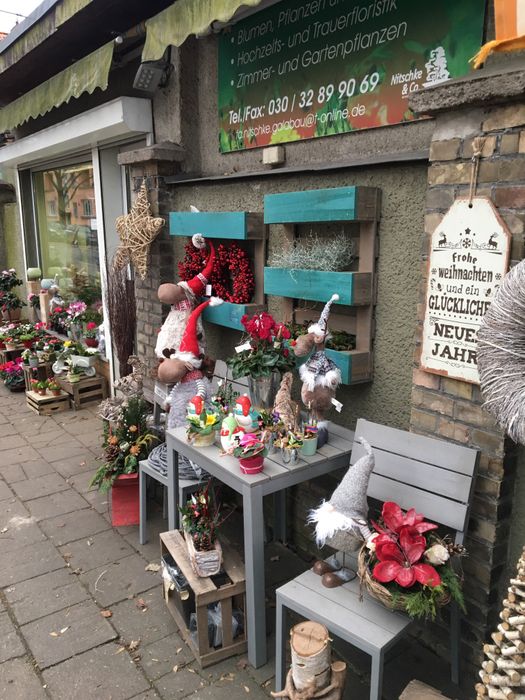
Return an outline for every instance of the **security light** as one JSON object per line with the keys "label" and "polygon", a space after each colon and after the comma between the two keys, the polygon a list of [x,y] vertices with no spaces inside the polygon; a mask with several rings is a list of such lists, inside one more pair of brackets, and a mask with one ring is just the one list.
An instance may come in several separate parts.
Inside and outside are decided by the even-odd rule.
{"label": "security light", "polygon": [[170,58],[169,48],[162,58],[162,59],[154,61],[146,61],[141,63],[135,76],[133,86],[136,89],[146,92],[150,94],[154,94],[158,87],[164,87],[167,83],[173,68]]}

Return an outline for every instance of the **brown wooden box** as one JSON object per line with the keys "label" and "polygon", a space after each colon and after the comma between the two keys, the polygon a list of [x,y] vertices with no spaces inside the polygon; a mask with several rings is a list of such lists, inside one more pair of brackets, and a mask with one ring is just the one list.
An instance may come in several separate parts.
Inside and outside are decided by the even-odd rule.
{"label": "brown wooden box", "polygon": [[23,373],[24,373],[25,387],[26,391],[31,391],[31,379],[37,379],[41,381],[47,380],[53,378],[52,363],[41,363],[35,368],[29,367],[29,365],[22,365]]}
{"label": "brown wooden box", "polygon": [[89,402],[94,401],[100,402],[107,397],[107,386],[105,378],[101,376],[97,376],[90,378],[84,378],[75,383],[71,383],[65,378],[56,376],[56,379],[61,388],[70,396],[74,408],[79,409]]}
{"label": "brown wooden box", "polygon": [[33,391],[26,391],[26,400],[29,408],[39,415],[52,415],[59,412],[69,410],[69,398],[67,394],[62,392],[60,396],[56,397],[48,393],[42,396]]}
{"label": "brown wooden box", "polygon": [[[187,614],[177,590],[170,590],[169,582],[163,581],[165,602],[176,622],[182,636],[193,652],[198,663],[203,668],[231,656],[245,652],[247,648],[246,625],[246,614],[244,624],[244,632],[234,639],[232,631],[232,611],[235,606],[245,612],[245,580],[244,565],[238,554],[230,547],[223,543],[223,568],[230,582],[220,585],[214,582],[218,577],[199,577],[193,572],[184,538],[178,530],[160,533],[161,555],[170,554],[187,580],[194,597],[197,620],[198,644],[194,642],[188,627]],[[223,645],[215,649],[209,646],[208,631],[208,605],[221,602]]]}

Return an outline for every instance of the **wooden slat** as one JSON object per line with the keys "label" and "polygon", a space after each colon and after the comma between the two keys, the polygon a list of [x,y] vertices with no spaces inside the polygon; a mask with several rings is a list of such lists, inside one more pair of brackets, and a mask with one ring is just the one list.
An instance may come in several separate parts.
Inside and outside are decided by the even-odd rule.
{"label": "wooden slat", "polygon": [[441,467],[469,476],[473,476],[477,464],[478,454],[476,450],[437,439],[411,433],[361,419],[359,419],[356,426],[355,435],[356,439],[362,436],[374,447],[418,460],[423,460]]}
{"label": "wooden slat", "polygon": [[[472,481],[471,477],[449,470],[429,464],[423,461],[413,459],[374,448],[375,464],[374,473],[379,474],[403,483],[409,483],[413,486],[463,503],[467,503],[470,495]],[[366,454],[363,446],[356,442],[352,451],[352,464]]]}
{"label": "wooden slat", "polygon": [[266,294],[291,298],[327,302],[335,291],[340,297],[338,304],[350,305],[369,304],[372,300],[372,274],[367,272],[342,272],[280,268],[274,267],[264,267],[264,290]]}
{"label": "wooden slat", "polygon": [[198,577],[192,569],[185,542],[181,534],[178,530],[169,531],[160,534],[160,538],[168,551],[173,557],[179,566],[190,587],[191,587],[197,597],[211,592],[216,593],[216,588],[210,577]]}
{"label": "wooden slat", "polygon": [[380,501],[394,501],[403,509],[415,508],[417,512],[422,513],[429,521],[449,527],[461,532],[465,531],[468,506],[457,502],[384,477],[372,472],[368,486],[367,495]]}
{"label": "wooden slat", "polygon": [[221,601],[222,636],[223,634],[222,646],[229,646],[233,643],[232,624],[232,598],[228,597]]}
{"label": "wooden slat", "polygon": [[239,211],[237,212],[170,212],[169,218],[170,234],[176,236],[191,236],[200,232],[204,237],[213,238],[244,240],[248,238],[248,216],[246,212]]}
{"label": "wooden slat", "polygon": [[260,313],[266,309],[266,305],[262,304],[235,304],[226,302],[218,306],[210,307],[205,308],[202,314],[202,318],[208,322],[238,330],[244,330],[241,321],[242,316],[246,314],[250,316],[256,313]]}

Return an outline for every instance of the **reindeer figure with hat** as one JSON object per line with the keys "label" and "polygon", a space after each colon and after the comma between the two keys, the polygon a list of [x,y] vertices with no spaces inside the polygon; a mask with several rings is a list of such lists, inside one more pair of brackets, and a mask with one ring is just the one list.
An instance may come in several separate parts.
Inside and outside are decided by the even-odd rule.
{"label": "reindeer figure with hat", "polygon": [[339,294],[333,294],[325,305],[318,322],[308,327],[308,333],[298,337],[294,346],[294,352],[297,357],[303,357],[312,353],[308,359],[299,369],[300,377],[303,383],[301,391],[301,398],[310,415],[310,420],[318,424],[318,446],[320,447],[327,441],[328,435],[325,415],[334,404],[336,391],[341,382],[341,371],[334,362],[328,358],[325,352],[325,344],[329,336],[327,324],[331,306],[335,302],[339,300]]}
{"label": "reindeer figure with hat", "polygon": [[[158,373],[159,379],[165,383],[169,383],[166,376],[172,372],[167,366],[163,367],[165,359],[174,354],[179,347],[185,330],[186,324],[191,313],[197,305],[199,298],[205,294],[206,288],[211,278],[215,257],[215,250],[212,242],[208,241],[210,251],[205,266],[201,272],[188,281],[180,281],[175,284],[171,283],[161,284],[158,289],[158,298],[164,304],[171,304],[171,309],[158,335],[154,354],[161,360]],[[200,250],[206,248],[206,241],[201,234],[195,234],[192,238],[193,245]],[[198,326],[198,331],[203,336],[202,324],[199,319]]]}
{"label": "reindeer figure with hat", "polygon": [[204,348],[199,343],[198,323],[202,311],[208,306],[218,306],[224,302],[220,299],[212,297],[195,308],[189,316],[179,348],[169,358],[162,362],[159,368],[159,378],[161,378],[160,370],[163,370],[162,381],[175,385],[169,397],[170,407],[168,418],[168,428],[180,427],[186,424],[187,407],[191,403],[193,407],[201,406],[208,398],[210,383],[203,372]]}

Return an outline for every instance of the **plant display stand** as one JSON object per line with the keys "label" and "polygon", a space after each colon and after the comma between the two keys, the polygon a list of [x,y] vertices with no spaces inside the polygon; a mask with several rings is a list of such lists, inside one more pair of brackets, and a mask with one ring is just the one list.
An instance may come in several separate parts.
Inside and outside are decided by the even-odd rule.
{"label": "plant display stand", "polygon": [[255,282],[254,302],[247,304],[237,304],[226,302],[219,306],[206,308],[202,314],[202,318],[209,322],[239,330],[244,330],[240,320],[244,314],[251,315],[258,313],[266,309],[264,294],[263,274],[266,250],[266,228],[263,223],[262,215],[240,211],[238,212],[171,212],[169,221],[170,234],[174,236],[191,236],[198,232],[206,238],[217,238],[227,241],[245,241],[253,261],[253,267]]}
{"label": "plant display stand", "polygon": [[[193,572],[184,538],[178,529],[160,534],[161,556],[171,555],[179,569],[186,579],[194,601],[197,624],[197,641],[195,641],[189,630],[187,606],[177,590],[171,590],[169,581],[163,581],[165,602],[179,628],[181,635],[194,653],[196,659],[202,668],[234,655],[245,652],[247,648],[246,621],[244,631],[234,640],[232,626],[232,612],[235,606],[245,612],[245,579],[244,566],[240,558],[230,547],[223,544],[223,574],[213,577],[201,578]],[[222,630],[222,646],[216,648],[210,647],[208,632],[208,605],[221,602]]]}
{"label": "plant display stand", "polygon": [[296,236],[296,225],[308,223],[355,223],[357,227],[355,242],[357,262],[355,270],[341,272],[264,267],[264,292],[269,295],[284,297],[285,318],[301,323],[316,317],[316,310],[299,308],[294,300],[325,303],[335,291],[341,298],[332,308],[330,319],[332,327],[346,331],[356,337],[356,348],[350,351],[339,351],[327,349],[326,354],[340,367],[343,384],[354,384],[372,380],[373,367],[372,346],[374,331],[375,282],[374,278],[377,249],[377,223],[380,217],[380,191],[374,187],[347,187],[266,195],[264,199],[264,223],[282,225],[287,239],[292,244]]}
{"label": "plant display stand", "polygon": [[67,393],[63,393],[59,396],[54,396],[48,393],[46,395],[42,396],[33,391],[26,391],[26,399],[28,407],[33,411],[39,415],[49,416],[59,412],[69,410],[69,398]]}
{"label": "plant display stand", "polygon": [[86,404],[93,401],[99,402],[107,397],[107,384],[105,378],[101,376],[97,376],[90,378],[84,378],[75,383],[71,383],[65,378],[56,376],[56,379],[61,388],[71,397],[72,406],[76,409],[80,409]]}
{"label": "plant display stand", "polygon": [[37,379],[40,381],[44,381],[53,378],[52,363],[40,363],[37,367],[33,368],[26,365],[22,365],[24,375],[25,387],[25,391],[31,391],[31,379]]}

